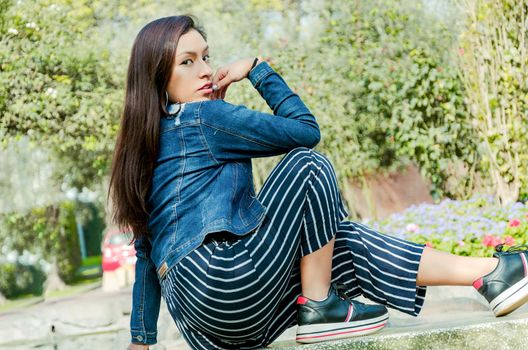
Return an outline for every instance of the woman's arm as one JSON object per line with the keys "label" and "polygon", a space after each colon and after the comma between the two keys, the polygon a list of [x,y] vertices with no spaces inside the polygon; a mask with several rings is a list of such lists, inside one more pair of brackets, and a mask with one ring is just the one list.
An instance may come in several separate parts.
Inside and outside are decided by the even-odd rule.
{"label": "woman's arm", "polygon": [[[297,147],[314,147],[320,141],[320,130],[315,118],[296,93],[291,90],[281,76],[270,67],[266,62],[262,62],[249,72],[248,78],[272,110],[273,114],[253,110],[241,105],[234,105],[221,100],[209,101],[200,106],[200,116],[202,127],[202,131],[213,156],[219,161],[271,156],[285,153]],[[242,78],[247,72],[251,65],[251,59],[228,68],[226,77],[220,81],[227,79],[232,82]]]}
{"label": "woman's arm", "polygon": [[[131,336],[131,345],[137,345],[141,344],[148,345],[157,343],[157,322],[159,314],[161,297],[161,289],[157,275],[155,266],[150,257],[151,247],[150,241],[146,238],[135,240],[134,244],[137,259],[135,269],[135,281],[133,286],[132,299],[132,309],[130,322]],[[135,347],[133,349],[140,349]]]}
{"label": "woman's arm", "polygon": [[[254,58],[246,58],[234,62],[218,69],[213,79],[213,87],[215,91],[213,94],[213,99],[224,99],[228,88],[232,83],[239,81],[249,76],[250,70],[254,69],[252,65],[254,61]],[[263,59],[257,56],[257,61],[255,67],[262,63]]]}

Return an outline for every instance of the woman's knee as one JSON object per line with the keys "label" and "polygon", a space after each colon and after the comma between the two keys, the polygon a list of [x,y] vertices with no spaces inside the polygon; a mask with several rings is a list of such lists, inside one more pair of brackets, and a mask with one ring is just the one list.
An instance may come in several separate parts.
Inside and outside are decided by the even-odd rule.
{"label": "woman's knee", "polygon": [[331,168],[331,162],[329,158],[323,154],[316,151],[310,148],[304,147],[297,147],[288,152],[284,158],[298,158],[296,157],[302,158],[307,162],[315,160],[318,160],[328,164]]}
{"label": "woman's knee", "polygon": [[313,167],[316,173],[320,173],[322,170],[325,174],[329,174],[333,177],[335,177],[335,171],[331,162],[329,158],[323,154],[316,151],[312,149],[305,147],[299,147],[290,151],[286,155],[282,160],[282,162],[291,166],[305,168],[307,164],[309,167]]}
{"label": "woman's knee", "polygon": [[305,147],[298,147],[288,152],[281,160],[279,165],[288,167],[289,168],[295,168],[299,170],[306,168],[306,166],[314,164],[314,152],[312,149]]}
{"label": "woman's knee", "polygon": [[293,149],[286,154],[285,158],[298,156],[299,155],[305,155],[311,153],[313,150],[309,148],[305,147],[298,147]]}
{"label": "woman's knee", "polygon": [[336,172],[331,161],[327,156],[323,154],[316,151],[312,150],[314,159],[316,159],[321,166],[326,169],[332,173]]}

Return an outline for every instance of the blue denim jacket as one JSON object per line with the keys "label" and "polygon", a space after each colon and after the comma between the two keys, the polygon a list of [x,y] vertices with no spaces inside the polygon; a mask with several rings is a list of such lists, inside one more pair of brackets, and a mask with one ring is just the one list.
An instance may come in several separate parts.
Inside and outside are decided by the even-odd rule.
{"label": "blue denim jacket", "polygon": [[245,235],[256,229],[263,220],[266,208],[256,199],[253,183],[251,158],[279,155],[298,147],[313,147],[320,141],[320,131],[315,118],[301,100],[267,63],[263,62],[255,67],[249,74],[249,79],[272,110],[273,114],[264,113],[228,103],[222,100],[213,100],[185,103],[177,114],[163,117],[160,122],[159,152],[153,174],[152,185],[147,202],[150,215],[148,226],[151,238],[134,241],[137,258],[131,321],[132,343],[154,344],[156,340],[161,291],[159,282],[182,258],[201,244],[209,232],[228,231],[236,235]]}

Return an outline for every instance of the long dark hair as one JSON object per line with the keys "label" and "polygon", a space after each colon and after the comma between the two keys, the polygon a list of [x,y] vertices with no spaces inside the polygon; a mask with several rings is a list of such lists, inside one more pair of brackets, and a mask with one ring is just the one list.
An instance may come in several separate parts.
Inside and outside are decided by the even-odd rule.
{"label": "long dark hair", "polygon": [[135,239],[150,235],[147,229],[149,210],[146,203],[158,149],[160,117],[166,112],[167,97],[166,90],[171,74],[177,46],[180,36],[192,29],[196,30],[206,39],[205,33],[197,24],[192,16],[185,15],[160,18],[147,24],[138,34],[133,44],[128,69],[124,105],[112,163],[109,191],[113,204],[112,218],[121,229],[132,230]]}

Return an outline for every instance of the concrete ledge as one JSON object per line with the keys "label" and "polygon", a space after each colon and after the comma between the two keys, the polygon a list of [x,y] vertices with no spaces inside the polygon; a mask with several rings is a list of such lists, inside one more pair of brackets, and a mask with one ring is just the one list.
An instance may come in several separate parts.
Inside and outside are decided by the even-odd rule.
{"label": "concrete ledge", "polygon": [[[429,289],[424,307],[419,317],[414,317],[389,309],[390,317],[388,326],[379,332],[365,337],[306,345],[296,344],[295,339],[295,326],[289,329],[267,348],[278,350],[307,349],[392,349],[396,350],[447,349],[481,350],[528,349],[528,304],[506,317],[495,318],[482,298],[471,287],[434,287]],[[43,302],[31,307],[19,309],[18,312],[0,315],[0,349],[18,350],[27,348],[73,350],[93,348],[104,350],[125,349],[129,341],[129,332],[128,328],[131,303],[131,287],[107,294],[98,289],[75,296]],[[151,350],[186,350],[190,349],[181,336],[166,309],[166,305],[162,301],[160,317],[158,323],[158,344],[151,346]]]}
{"label": "concrete ledge", "polygon": [[301,345],[294,343],[276,343],[272,348],[278,350],[308,349],[315,350],[331,350],[335,349],[346,350],[366,349],[377,350],[405,350],[428,349],[449,350],[470,349],[481,350],[490,349],[499,350],[512,349],[519,350],[528,348],[528,319],[517,319],[470,326],[393,334],[390,328],[381,331],[375,335],[360,338],[313,344]]}
{"label": "concrete ledge", "polygon": [[[477,350],[528,349],[528,304],[508,316],[497,318],[493,315],[484,299],[472,287],[429,287],[425,303],[421,313],[418,317],[410,316],[389,308],[389,324],[382,330],[369,336],[323,343],[302,345],[295,342],[295,329],[291,328],[268,347],[277,350],[306,349],[358,349],[389,350],[454,349]],[[364,298],[359,298],[363,302],[372,303]]]}

